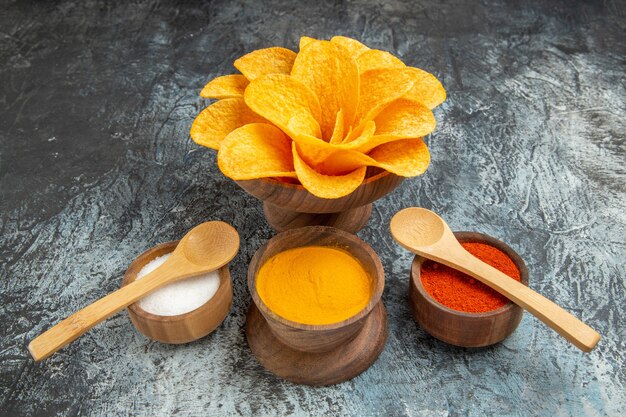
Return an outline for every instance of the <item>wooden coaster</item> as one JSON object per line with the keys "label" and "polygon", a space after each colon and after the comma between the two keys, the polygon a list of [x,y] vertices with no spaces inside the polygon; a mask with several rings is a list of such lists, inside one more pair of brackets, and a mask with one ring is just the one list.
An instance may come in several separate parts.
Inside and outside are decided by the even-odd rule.
{"label": "wooden coaster", "polygon": [[385,308],[381,300],[370,313],[359,334],[348,343],[328,352],[316,353],[310,353],[292,349],[278,340],[273,334],[264,318],[254,303],[252,302],[247,314],[246,327],[246,336],[250,347],[257,360],[268,370],[277,376],[295,383],[317,386],[336,384],[351,379],[368,369],[376,360],[382,351],[387,338],[387,316]]}

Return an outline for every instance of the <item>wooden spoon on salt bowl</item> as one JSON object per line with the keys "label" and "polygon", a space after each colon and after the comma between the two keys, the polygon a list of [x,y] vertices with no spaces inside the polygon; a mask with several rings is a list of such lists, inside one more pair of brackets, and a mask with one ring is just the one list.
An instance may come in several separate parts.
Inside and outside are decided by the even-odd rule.
{"label": "wooden spoon on salt bowl", "polygon": [[554,303],[521,283],[511,279],[500,271],[481,261],[465,250],[457,240],[445,221],[432,211],[422,208],[407,208],[399,212],[392,218],[390,228],[394,239],[402,246],[412,252],[460,271],[473,277],[497,291],[531,313],[583,351],[587,352],[593,349],[600,339],[600,335],[594,330]]}
{"label": "wooden spoon on salt bowl", "polygon": [[134,281],[68,317],[33,340],[29,345],[29,350],[33,358],[37,361],[45,359],[86,332],[97,324],[157,289],[173,282],[208,273],[224,266],[235,257],[239,249],[240,240],[237,232],[232,226],[220,221],[213,221],[200,224],[191,230],[183,237],[174,251],[164,264],[140,280]]}

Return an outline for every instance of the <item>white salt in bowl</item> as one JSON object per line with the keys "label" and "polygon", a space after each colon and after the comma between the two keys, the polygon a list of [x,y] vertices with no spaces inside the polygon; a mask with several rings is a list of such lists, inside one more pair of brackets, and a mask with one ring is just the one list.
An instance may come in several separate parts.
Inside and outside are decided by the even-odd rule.
{"label": "white salt in bowl", "polygon": [[[128,307],[129,316],[136,329],[149,338],[163,343],[178,344],[191,342],[208,335],[221,324],[229,313],[233,297],[231,281],[228,264],[217,270],[218,283],[212,274],[171,284],[158,290]],[[172,253],[179,241],[174,241],[161,244],[144,252],[130,265],[123,278],[122,286],[127,285],[156,268],[164,259],[156,259]]]}

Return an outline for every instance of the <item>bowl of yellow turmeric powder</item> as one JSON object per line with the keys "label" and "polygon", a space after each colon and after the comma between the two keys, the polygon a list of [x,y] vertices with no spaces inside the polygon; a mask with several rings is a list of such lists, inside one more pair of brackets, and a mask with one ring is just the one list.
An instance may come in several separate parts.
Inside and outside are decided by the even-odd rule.
{"label": "bowl of yellow turmeric powder", "polygon": [[285,231],[272,238],[256,252],[249,265],[248,284],[253,302],[247,315],[246,334],[252,351],[263,366],[280,377],[299,383],[314,385],[326,385],[347,380],[367,369],[376,359],[382,350],[387,336],[386,312],[380,298],[384,288],[384,272],[379,258],[369,245],[351,233],[327,226],[309,226]]}

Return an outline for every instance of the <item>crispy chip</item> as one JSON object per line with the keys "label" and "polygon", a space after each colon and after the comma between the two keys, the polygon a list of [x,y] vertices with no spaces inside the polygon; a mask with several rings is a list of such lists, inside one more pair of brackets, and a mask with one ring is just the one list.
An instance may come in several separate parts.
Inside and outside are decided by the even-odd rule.
{"label": "crispy chip", "polygon": [[297,143],[300,151],[300,156],[303,157],[307,164],[315,166],[326,159],[331,154],[335,152],[339,149],[336,145],[332,145],[324,140],[305,134],[299,134],[292,138],[295,143]]}
{"label": "crispy chip", "polygon": [[295,170],[298,178],[304,187],[312,194],[320,198],[332,199],[342,197],[351,193],[362,183],[365,177],[366,167],[362,166],[344,175],[337,176],[325,175],[318,172],[303,161],[298,153],[297,145],[293,141],[292,150]]}
{"label": "crispy chip", "polygon": [[396,136],[390,135],[371,135],[373,136],[360,137],[352,141],[347,144],[346,149],[354,150],[362,153],[366,154],[373,149],[385,143],[403,139]]}
{"label": "crispy chip", "polygon": [[298,55],[293,65],[291,76],[310,88],[317,95],[321,108],[321,119],[316,119],[319,121],[323,139],[328,140],[332,137],[338,111],[343,110],[344,123],[346,128],[351,125],[354,119],[359,98],[359,72],[356,62],[340,47],[328,41],[313,41],[303,48]]}
{"label": "crispy chip", "polygon": [[359,167],[373,163],[371,159],[362,153],[349,148],[349,145],[341,144],[336,145],[328,143],[320,139],[307,135],[298,135],[293,139],[298,146],[300,157],[309,165],[313,167],[321,173],[329,175],[337,175],[347,173]]}
{"label": "crispy chip", "polygon": [[317,39],[305,36],[303,36],[300,38],[299,45],[299,49],[301,50],[307,45],[312,42],[316,41]]}
{"label": "crispy chip", "polygon": [[445,101],[446,97],[446,92],[441,83],[435,76],[418,68],[411,67],[407,67],[406,70],[410,75],[414,82],[412,87],[405,95],[405,97],[422,103],[431,110]]}
{"label": "crispy chip", "polygon": [[406,138],[415,138],[424,136],[432,132],[436,126],[436,121],[431,110],[422,104],[412,100],[401,98],[392,102],[379,113],[374,120],[376,127],[376,135],[391,135]]}
{"label": "crispy chip", "polygon": [[376,130],[376,126],[375,122],[371,120],[361,124],[355,129],[351,131],[346,137],[343,142],[343,144],[348,144],[358,139],[363,140],[369,137],[373,136]]}
{"label": "crispy chip", "polygon": [[335,43],[344,47],[355,60],[363,53],[371,48],[369,48],[360,42],[348,37],[340,36],[336,36],[331,39],[331,42]]}
{"label": "crispy chip", "polygon": [[316,167],[319,171],[327,173],[340,172],[362,165],[375,166],[400,176],[409,177],[420,175],[427,169],[430,161],[430,156],[427,147],[421,138],[409,139],[397,140],[379,145],[371,151],[368,155],[355,151],[344,151],[333,153],[323,162]]}
{"label": "crispy chip", "polygon": [[374,134],[378,129],[376,125],[373,121],[370,121],[365,124],[366,127],[360,135],[352,141],[343,143],[341,148],[357,151],[366,154],[371,150],[380,145],[393,141],[408,138],[405,136],[400,136],[388,134],[382,135]]}
{"label": "crispy chip", "polygon": [[392,101],[401,97],[410,90],[413,85],[413,78],[406,68],[398,69],[377,69],[365,72],[360,77],[360,84],[361,94],[356,117],[357,125],[361,122],[374,119],[380,110],[384,108]]}
{"label": "crispy chip", "polygon": [[344,174],[366,164],[370,161],[367,156],[353,150],[349,149],[343,144],[335,145],[309,135],[298,135],[293,139],[298,146],[300,157],[309,165],[315,168],[321,173],[331,175]]}
{"label": "crispy chip", "polygon": [[232,131],[248,123],[264,123],[268,121],[252,111],[241,98],[233,98],[221,100],[207,107],[197,116],[192,125],[190,130],[190,134],[192,138],[197,144],[215,149],[219,149],[222,139]]}
{"label": "crispy chip", "polygon": [[417,176],[423,174],[426,170],[430,162],[430,155],[427,146],[421,138],[407,139],[390,142],[379,146],[373,149],[368,155],[375,161],[377,166],[395,174],[400,176],[409,177]]}
{"label": "crispy chip", "polygon": [[308,113],[302,113],[292,117],[287,124],[284,130],[289,136],[294,137],[300,134],[308,134],[314,133],[316,138],[321,136],[319,125],[315,119]]}
{"label": "crispy chip", "polygon": [[272,47],[270,48],[256,50],[241,57],[234,62],[234,66],[250,81],[267,74],[290,74],[293,63],[296,57],[296,53],[288,49],[280,47]]}
{"label": "crispy chip", "polygon": [[327,175],[343,175],[363,166],[375,166],[376,162],[366,155],[358,151],[341,149],[343,150],[336,150],[328,155],[328,157],[323,161],[314,166],[317,171]]}
{"label": "crispy chip", "polygon": [[246,87],[249,83],[248,79],[238,73],[233,75],[227,75],[218,77],[207,83],[199,95],[204,98],[213,98],[217,99],[234,98],[242,98]]}
{"label": "crispy chip", "polygon": [[225,175],[236,180],[270,177],[289,183],[300,183],[311,193],[321,198],[339,198],[350,194],[362,184],[368,166],[376,167],[400,176],[410,177],[422,174],[429,165],[430,155],[422,138],[435,128],[436,121],[431,110],[445,100],[446,93],[441,84],[433,75],[417,68],[409,67],[391,53],[369,48],[356,40],[341,36],[325,41],[303,36],[300,40],[298,54],[284,48],[276,47],[254,51],[236,60],[234,65],[243,74],[217,77],[203,88],[201,97],[221,99],[202,111],[193,122],[190,133],[193,140],[202,145],[218,149],[218,165]]}
{"label": "crispy chip", "polygon": [[320,106],[316,96],[309,88],[289,75],[281,74],[271,74],[259,78],[251,82],[244,93],[245,102],[255,112],[269,120],[293,138],[296,134],[305,134],[317,137],[322,137],[318,122],[321,112]]}
{"label": "crispy chip", "polygon": [[[300,157],[319,172],[328,175],[340,175],[351,171],[361,166],[373,166],[381,168],[398,175],[407,177],[419,175],[424,172],[431,160],[426,146],[421,138],[399,139],[393,138],[391,142],[387,137],[373,136],[365,145],[372,149],[367,156],[361,151],[344,146],[334,146],[327,144],[315,143],[311,141],[305,145],[298,144],[300,151]],[[381,143],[376,143],[377,139],[381,139]]]}
{"label": "crispy chip", "polygon": [[359,68],[359,72],[362,73],[371,70],[389,68],[404,68],[405,64],[399,59],[388,52],[379,50],[369,49],[358,56],[357,63]]}
{"label": "crispy chip", "polygon": [[225,137],[218,152],[218,166],[224,175],[235,180],[245,180],[269,177],[295,177],[291,147],[291,140],[279,129],[271,125],[262,123],[252,123],[238,128]]}
{"label": "crispy chip", "polygon": [[344,138],[344,122],[343,111],[339,110],[336,118],[335,125],[332,136],[329,142],[331,144],[338,144],[342,142]]}

